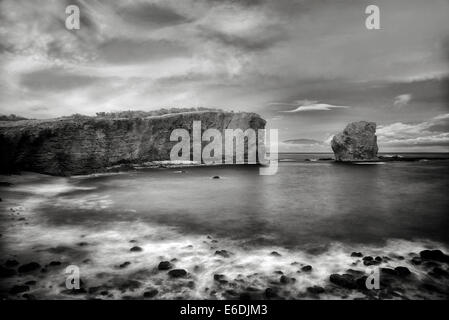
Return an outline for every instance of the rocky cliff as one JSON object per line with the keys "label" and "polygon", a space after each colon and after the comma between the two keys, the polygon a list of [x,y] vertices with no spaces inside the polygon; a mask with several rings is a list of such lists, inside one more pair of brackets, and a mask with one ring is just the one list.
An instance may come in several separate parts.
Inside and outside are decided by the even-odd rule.
{"label": "rocky cliff", "polygon": [[239,113],[216,111],[197,111],[147,117],[114,119],[97,117],[86,117],[64,118],[45,120],[28,120],[9,122],[0,122],[0,167],[3,172],[25,170],[54,175],[63,175],[86,174],[104,171],[105,168],[119,164],[130,163],[143,163],[152,161],[169,160],[171,147],[177,142],[170,142],[170,134],[174,129],[183,128],[191,132],[193,121],[201,121],[203,130],[210,128],[214,128],[219,130],[240,128],[244,130],[248,128],[259,129],[264,128],[266,122],[259,115],[252,113]]}
{"label": "rocky cliff", "polygon": [[354,122],[347,125],[343,132],[337,134],[332,138],[331,146],[335,155],[335,160],[340,161],[364,161],[377,160],[377,153],[378,151],[376,131],[376,124],[372,122],[361,121],[359,122]]}

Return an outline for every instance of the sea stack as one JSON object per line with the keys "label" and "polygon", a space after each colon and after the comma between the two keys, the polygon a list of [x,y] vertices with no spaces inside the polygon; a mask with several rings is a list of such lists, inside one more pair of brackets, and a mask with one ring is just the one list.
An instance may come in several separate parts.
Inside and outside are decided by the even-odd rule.
{"label": "sea stack", "polygon": [[353,161],[368,161],[377,160],[377,153],[378,151],[376,131],[376,123],[372,122],[361,121],[348,124],[344,130],[333,137],[331,144],[331,146],[335,156],[335,160],[344,162]]}

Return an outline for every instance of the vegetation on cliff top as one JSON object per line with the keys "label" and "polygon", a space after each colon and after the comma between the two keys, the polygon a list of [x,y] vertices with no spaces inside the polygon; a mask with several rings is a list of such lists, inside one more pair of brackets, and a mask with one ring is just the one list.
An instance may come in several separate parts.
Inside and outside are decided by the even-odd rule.
{"label": "vegetation on cliff top", "polygon": [[[147,111],[135,110],[131,110],[112,112],[97,112],[95,116],[91,116],[80,114],[73,114],[69,116],[63,116],[62,118],[66,119],[70,119],[77,120],[75,119],[97,118],[110,119],[137,118],[141,118],[155,116],[159,116],[167,114],[173,114],[187,112],[210,111],[218,111],[222,112],[222,109],[211,108],[201,107],[195,108],[163,108],[156,110]],[[11,121],[30,120],[30,119],[12,114],[10,115],[0,115],[0,121]]]}

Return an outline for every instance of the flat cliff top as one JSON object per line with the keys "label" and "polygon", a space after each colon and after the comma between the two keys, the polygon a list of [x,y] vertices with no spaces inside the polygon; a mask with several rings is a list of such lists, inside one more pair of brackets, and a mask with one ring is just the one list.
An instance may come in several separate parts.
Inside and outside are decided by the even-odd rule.
{"label": "flat cliff top", "polygon": [[141,119],[166,119],[194,114],[207,116],[213,114],[218,114],[233,115],[243,117],[262,118],[258,114],[251,112],[237,112],[216,110],[218,111],[210,110],[205,111],[192,111],[172,113],[160,115],[127,117],[113,117],[115,118],[99,116],[86,116],[80,115],[46,119],[32,119],[13,121],[0,121],[0,128],[36,127],[46,127],[48,128],[55,127],[61,124],[74,123],[110,122],[119,121],[131,121]]}

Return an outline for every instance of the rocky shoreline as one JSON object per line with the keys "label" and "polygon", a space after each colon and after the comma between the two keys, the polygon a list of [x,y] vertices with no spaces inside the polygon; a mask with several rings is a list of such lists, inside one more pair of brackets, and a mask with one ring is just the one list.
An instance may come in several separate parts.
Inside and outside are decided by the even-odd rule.
{"label": "rocky shoreline", "polygon": [[[217,299],[439,299],[447,299],[449,295],[449,256],[439,249],[427,249],[402,255],[388,251],[383,255],[374,249],[368,252],[344,251],[343,261],[326,261],[326,269],[319,263],[328,257],[296,259],[294,254],[281,248],[268,252],[234,251],[237,247],[211,236],[202,236],[196,245],[190,244],[179,247],[171,253],[152,252],[147,238],[133,239],[123,239],[121,243],[114,243],[114,254],[119,258],[108,266],[98,261],[93,254],[99,246],[91,235],[80,234],[68,243],[55,243],[51,246],[33,245],[32,252],[11,252],[3,247],[0,269],[0,299]],[[81,274],[80,289],[67,289],[64,279],[66,268],[70,265],[77,265],[82,270],[89,270],[88,276]],[[27,216],[25,208],[10,207],[7,219],[16,227],[28,227],[33,224],[33,218]],[[263,272],[250,269],[243,259],[249,254],[253,255],[269,266]],[[365,281],[373,270],[379,270],[380,290],[366,289]],[[324,274],[331,264],[335,264],[331,269],[336,271]],[[196,261],[199,253],[206,265]],[[149,256],[154,258],[151,263],[142,262]],[[228,264],[235,265],[234,269],[225,269]],[[0,240],[5,241],[8,235],[2,234]],[[157,246],[164,247],[165,243],[158,242]]]}
{"label": "rocky shoreline", "polygon": [[[269,274],[250,273],[234,276],[223,273],[214,273],[210,279],[200,279],[196,275],[201,268],[200,264],[191,270],[184,269],[182,264],[175,258],[161,261],[157,264],[130,274],[119,276],[115,274],[98,273],[95,278],[81,279],[81,289],[67,289],[64,283],[51,283],[42,280],[50,274],[62,274],[68,263],[58,260],[58,254],[53,255],[55,260],[41,261],[28,261],[17,257],[13,259],[3,259],[0,268],[1,287],[0,294],[1,299],[128,299],[166,299],[164,293],[169,291],[178,292],[177,299],[190,299],[195,298],[194,292],[199,281],[208,283],[201,295],[207,299],[237,299],[241,300],[256,299],[428,299],[447,299],[449,295],[448,285],[449,281],[448,265],[449,256],[438,250],[424,250],[418,253],[413,252],[406,256],[369,256],[359,252],[347,253],[352,261],[348,269],[328,275],[328,281],[322,284],[300,288],[296,285],[298,275],[305,276],[312,275],[316,267],[303,262],[292,261],[290,265],[296,269],[296,273],[286,272],[281,269]],[[380,290],[370,290],[366,288],[365,283],[368,274],[362,269],[367,266],[378,266],[380,270]],[[224,249],[211,249],[211,255],[225,263],[234,253]],[[393,261],[400,264],[410,263],[427,274],[426,278],[421,278],[407,267],[400,265],[394,268],[386,266]],[[125,270],[133,264],[129,261],[123,261],[111,267],[117,270]],[[144,250],[133,242],[129,247],[129,252],[140,252]],[[159,285],[146,286],[147,278],[156,278]],[[61,253],[71,248],[55,247],[51,251]],[[55,289],[57,294],[47,295],[46,289]],[[217,241],[207,236],[207,240],[211,246]],[[85,259],[81,263],[88,266],[92,261]],[[88,243],[80,242],[75,246],[88,246]],[[273,251],[271,256],[281,256],[279,252]]]}

